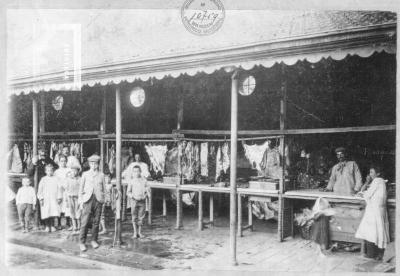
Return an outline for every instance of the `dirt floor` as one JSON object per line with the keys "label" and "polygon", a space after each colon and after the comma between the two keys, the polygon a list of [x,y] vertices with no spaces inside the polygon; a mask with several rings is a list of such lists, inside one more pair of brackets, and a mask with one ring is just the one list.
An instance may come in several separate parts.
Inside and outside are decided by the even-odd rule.
{"label": "dirt floor", "polygon": [[[128,218],[123,224],[123,239],[124,245],[120,248],[112,246],[114,236],[112,215],[111,210],[107,210],[107,217],[108,233],[98,237],[102,247],[95,250],[90,247],[86,253],[80,253],[78,246],[78,236],[66,230],[61,230],[54,233],[46,233],[42,231],[32,231],[27,234],[20,231],[16,216],[15,209],[12,208],[7,239],[11,245],[16,245],[17,249],[12,246],[7,247],[8,265],[17,268],[23,264],[23,268],[64,268],[68,266],[72,268],[85,268],[90,267],[108,269],[107,265],[149,270],[163,270],[167,269],[189,270],[231,270],[264,271],[319,272],[387,271],[394,268],[390,265],[367,260],[360,257],[360,253],[336,252],[328,256],[320,255],[311,242],[297,237],[288,239],[283,242],[277,242],[277,223],[255,220],[255,232],[244,232],[244,236],[237,239],[237,266],[232,266],[230,261],[229,246],[229,222],[228,215],[223,213],[216,217],[215,227],[206,228],[202,231],[197,230],[197,212],[194,207],[184,209],[183,230],[175,230],[175,217],[172,212],[166,219],[154,219],[152,226],[144,226],[145,239],[132,239],[132,227]],[[34,255],[28,252],[21,252],[21,246],[35,248],[41,252],[45,251],[57,254],[47,266],[45,262],[40,266],[43,254]],[[89,263],[75,264],[75,259],[71,259],[69,266],[60,255],[83,259]],[[98,263],[104,263],[103,267]]]}

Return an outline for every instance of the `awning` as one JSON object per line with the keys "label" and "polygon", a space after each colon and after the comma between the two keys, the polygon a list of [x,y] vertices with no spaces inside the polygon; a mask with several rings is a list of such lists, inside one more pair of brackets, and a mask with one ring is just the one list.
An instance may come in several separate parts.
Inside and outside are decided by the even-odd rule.
{"label": "awning", "polygon": [[222,28],[210,36],[197,36],[187,31],[182,23],[179,10],[8,10],[7,16],[8,84],[10,94],[14,94],[58,90],[79,90],[83,85],[108,84],[117,84],[123,81],[132,82],[136,80],[160,79],[166,76],[176,77],[182,74],[194,75],[199,72],[211,73],[224,67],[236,66],[247,70],[257,65],[268,67],[281,62],[290,65],[300,60],[315,62],[328,57],[339,60],[349,55],[369,56],[375,52],[396,53],[396,14],[388,12],[342,11],[308,12],[281,11],[227,10]]}

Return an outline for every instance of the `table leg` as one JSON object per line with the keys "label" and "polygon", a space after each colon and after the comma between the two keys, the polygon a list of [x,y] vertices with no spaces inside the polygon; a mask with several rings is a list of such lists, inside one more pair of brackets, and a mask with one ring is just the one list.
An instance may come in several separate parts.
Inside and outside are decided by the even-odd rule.
{"label": "table leg", "polygon": [[238,200],[238,222],[237,233],[239,237],[241,237],[243,236],[242,221],[242,203],[241,196],[239,193],[237,198]]}
{"label": "table leg", "polygon": [[210,214],[209,212],[209,217],[210,225],[213,226],[214,226],[214,199],[213,194],[210,194],[210,203],[209,210]]}
{"label": "table leg", "polygon": [[166,197],[165,192],[163,192],[163,214],[162,214],[165,219],[167,215]]}
{"label": "table leg", "polygon": [[198,225],[199,231],[202,231],[203,229],[203,195],[202,191],[199,191],[198,194]]}
{"label": "table leg", "polygon": [[182,228],[182,194],[180,190],[178,188],[176,191],[177,209],[176,229],[178,230]]}
{"label": "table leg", "polygon": [[253,221],[252,208],[251,201],[249,198],[248,202],[247,207],[248,205],[248,225],[250,226],[249,229],[251,231],[253,231]]}
{"label": "table leg", "polygon": [[152,222],[152,209],[153,205],[152,198],[152,190],[153,189],[149,188],[148,205],[148,225],[151,226]]}

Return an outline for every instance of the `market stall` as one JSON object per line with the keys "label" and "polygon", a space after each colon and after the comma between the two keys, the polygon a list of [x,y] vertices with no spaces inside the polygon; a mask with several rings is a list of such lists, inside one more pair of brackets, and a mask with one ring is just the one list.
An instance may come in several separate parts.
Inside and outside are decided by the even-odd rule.
{"label": "market stall", "polygon": [[[230,230],[232,263],[236,265],[236,234],[241,235],[241,196],[278,198],[278,235],[280,240],[291,234],[293,226],[291,200],[285,192],[292,183],[285,173],[290,167],[286,159],[291,149],[286,150],[288,135],[364,131],[394,131],[395,122],[378,123],[372,127],[368,125],[323,126],[302,124],[308,121],[287,111],[291,102],[301,113],[314,118],[318,116],[298,105],[288,94],[300,94],[313,84],[310,80],[319,80],[327,77],[319,75],[307,78],[301,89],[290,89],[290,77],[301,79],[304,72],[313,71],[303,67],[324,66],[329,69],[336,61],[346,69],[346,61],[354,56],[367,58],[387,56],[395,61],[396,37],[396,15],[392,13],[376,12],[294,12],[269,13],[260,11],[252,15],[254,22],[240,22],[235,15],[227,16],[225,27],[215,34],[215,45],[210,45],[201,38],[195,38],[181,27],[178,13],[153,11],[139,14],[135,11],[98,11],[96,15],[82,11],[64,12],[62,18],[67,18],[78,27],[82,25],[87,26],[80,46],[85,54],[83,60],[73,60],[73,66],[67,69],[57,62],[57,44],[50,44],[52,48],[41,48],[44,67],[28,66],[24,55],[36,55],[35,43],[23,43],[13,36],[15,47],[10,48],[11,64],[9,90],[11,95],[54,91],[81,90],[91,90],[102,103],[98,134],[102,164],[106,163],[107,138],[115,139],[115,180],[117,192],[122,194],[122,147],[124,136],[129,139],[140,139],[148,142],[167,137],[182,141],[187,138],[199,139],[204,142],[212,136],[229,136],[229,166],[224,169],[229,187],[212,187],[198,183],[184,183],[182,157],[182,144],[178,143],[180,158],[178,181],[175,185],[177,196],[177,228],[181,227],[181,192],[190,191],[198,193],[199,230],[203,227],[202,193],[230,193]],[[278,165],[280,174],[271,178],[279,183],[272,192],[268,189],[238,188],[238,139],[244,136],[256,138],[260,136],[279,136],[273,155],[283,162]],[[158,117],[144,116],[145,106],[141,108],[147,96],[142,86],[152,87],[159,84],[159,91],[166,90],[163,86],[166,82],[179,84],[159,96],[159,104],[152,105],[160,108],[179,91],[183,94],[203,95],[212,82],[215,86],[209,93],[221,98],[218,102],[213,98],[204,109],[203,118],[185,114],[183,122],[183,103],[176,101],[179,107]],[[132,22],[131,18],[142,18],[145,23],[147,18],[158,18],[165,23],[152,27],[163,32],[157,44],[139,29],[136,36],[147,47],[131,47],[131,32],[137,29],[137,22]],[[37,155],[40,128],[43,124],[38,115],[38,98],[36,94],[30,94],[32,102],[32,153]],[[104,44],[92,38],[100,31],[107,40],[117,42],[110,45],[128,45],[123,50],[115,48],[104,50]],[[121,218],[122,204],[120,196],[116,204],[117,244],[121,243]],[[25,15],[26,21],[13,23],[22,25],[18,29],[31,31],[29,22],[36,22],[36,16]],[[125,104],[130,102],[136,108],[131,117],[133,121],[126,121],[128,112],[123,110]],[[59,15],[45,11],[46,24],[53,22],[57,25]],[[255,111],[251,117],[237,116],[247,100],[247,109]],[[189,99],[184,105],[195,114],[199,107]],[[166,34],[172,31],[182,39],[172,42]],[[150,185],[153,190],[174,186],[159,183]],[[160,135],[154,134],[150,126],[161,125]],[[80,34],[79,28],[71,28],[71,39]],[[233,33],[242,38],[240,42],[227,39]],[[32,49],[23,52],[18,46],[33,44]],[[275,101],[261,100],[262,96],[274,96]],[[261,118],[262,124],[252,123],[254,116]],[[196,79],[202,84],[194,89],[192,82]],[[340,87],[340,77],[330,81]],[[215,101],[219,104],[217,113],[212,107]],[[20,77],[18,73],[27,71],[28,77]],[[389,84],[392,93],[393,79],[386,79]],[[118,23],[121,29],[116,33],[113,27]],[[257,109],[251,106],[251,100],[258,104]],[[354,91],[358,85],[348,84]],[[107,105],[113,108],[114,113],[107,110]],[[249,222],[250,230],[252,217],[249,211]],[[94,134],[81,132],[81,136]],[[276,112],[266,113],[270,108]],[[298,120],[287,120],[291,116]],[[309,100],[313,97],[308,95],[305,99]],[[257,91],[251,96],[256,85]],[[258,74],[254,79],[250,74]],[[189,135],[204,137],[193,138]],[[256,22],[260,27],[254,28]]]}

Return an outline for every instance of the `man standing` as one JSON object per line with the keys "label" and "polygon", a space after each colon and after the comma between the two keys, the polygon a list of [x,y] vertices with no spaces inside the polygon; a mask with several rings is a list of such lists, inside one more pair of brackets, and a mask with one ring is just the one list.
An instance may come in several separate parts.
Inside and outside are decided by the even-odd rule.
{"label": "man standing", "polygon": [[31,177],[34,175],[35,169],[36,167],[38,171],[38,182],[40,182],[41,178],[46,175],[45,174],[45,169],[46,165],[51,164],[52,164],[55,169],[59,168],[58,167],[51,158],[47,156],[47,153],[45,149],[39,149],[38,152],[38,157],[33,156],[32,161],[32,163],[28,166],[27,171],[28,176]]}
{"label": "man standing", "polygon": [[88,158],[90,169],[82,174],[81,183],[79,193],[79,201],[81,205],[82,213],[81,217],[80,242],[80,249],[82,252],[87,250],[86,241],[89,221],[92,219],[92,238],[91,245],[96,250],[99,246],[97,239],[98,239],[99,225],[102,208],[102,206],[105,200],[105,178],[103,173],[99,171],[99,166],[100,156],[96,155],[93,155]]}
{"label": "man standing", "polygon": [[343,195],[353,195],[361,189],[362,183],[362,179],[360,171],[358,165],[353,161],[346,161],[346,151],[344,147],[340,147],[335,150],[339,163],[335,165],[332,169],[331,175],[327,186],[323,191],[332,191],[338,194]]}
{"label": "man standing", "polygon": [[70,155],[70,151],[68,146],[64,146],[62,149],[62,155],[66,156],[67,158],[67,167],[69,168],[78,166],[80,169],[81,171],[81,165],[77,157],[73,155]]}

